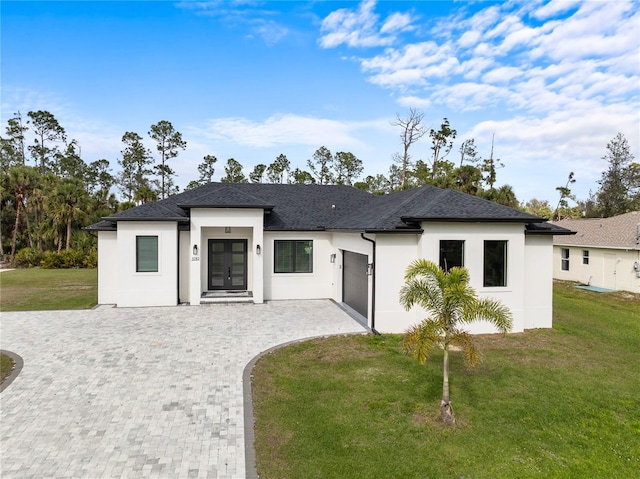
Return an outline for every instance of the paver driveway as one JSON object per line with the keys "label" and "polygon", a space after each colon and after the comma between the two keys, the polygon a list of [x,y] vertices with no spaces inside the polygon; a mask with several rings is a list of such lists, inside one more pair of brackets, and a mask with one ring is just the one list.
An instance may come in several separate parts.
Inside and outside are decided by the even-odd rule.
{"label": "paver driveway", "polygon": [[313,301],[284,301],[253,305],[152,308],[124,308],[100,307],[94,310],[10,313],[1,313],[0,347],[20,355],[25,361],[19,377],[0,395],[0,474],[2,478],[196,477],[245,478],[243,395],[242,372],[250,360],[263,351],[282,343],[315,336],[366,331],[331,301]]}

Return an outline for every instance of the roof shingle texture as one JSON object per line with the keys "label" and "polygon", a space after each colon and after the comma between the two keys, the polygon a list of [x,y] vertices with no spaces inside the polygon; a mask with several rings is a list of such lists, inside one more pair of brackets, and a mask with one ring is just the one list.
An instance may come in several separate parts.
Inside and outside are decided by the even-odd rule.
{"label": "roof shingle texture", "polygon": [[578,232],[573,236],[554,236],[554,244],[582,246],[592,246],[616,248],[622,248],[640,250],[640,211],[636,211],[608,218],[578,219],[567,219],[555,222],[554,224]]}
{"label": "roof shingle texture", "polygon": [[[106,218],[107,221],[161,219],[189,221],[188,209],[205,207],[218,208],[256,208],[265,210],[265,230],[323,230],[321,229],[376,231],[420,230],[419,221],[476,221],[542,223],[542,219],[520,211],[456,191],[427,186],[381,196],[376,196],[349,186],[333,185],[244,184],[210,183],[166,199],[123,211]],[[104,226],[103,221],[88,228],[99,229],[97,225]]]}

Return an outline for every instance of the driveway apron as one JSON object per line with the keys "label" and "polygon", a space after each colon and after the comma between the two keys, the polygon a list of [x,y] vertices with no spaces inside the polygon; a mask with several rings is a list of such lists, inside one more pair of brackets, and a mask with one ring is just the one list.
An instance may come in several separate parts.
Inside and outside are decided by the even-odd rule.
{"label": "driveway apron", "polygon": [[309,301],[276,301],[258,305],[183,306],[160,308],[117,308],[102,306],[93,310],[2,313],[0,321],[0,347],[18,354],[25,361],[21,373],[0,396],[0,477],[5,478],[99,478],[104,477],[245,478],[245,445],[242,370],[256,355],[279,344],[316,336],[366,332],[364,328],[330,300]]}

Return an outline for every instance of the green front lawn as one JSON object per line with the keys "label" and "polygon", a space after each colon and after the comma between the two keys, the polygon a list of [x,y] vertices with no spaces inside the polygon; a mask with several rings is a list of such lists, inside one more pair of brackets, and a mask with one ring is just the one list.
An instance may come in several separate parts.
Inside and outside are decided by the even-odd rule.
{"label": "green front lawn", "polygon": [[4,354],[0,354],[0,383],[2,383],[11,373],[13,369],[15,362],[8,356]]}
{"label": "green front lawn", "polygon": [[460,355],[453,354],[451,368],[452,403],[459,423],[453,429],[444,428],[438,420],[442,379],[440,353],[422,367],[400,352],[401,336],[349,336],[315,340],[283,348],[258,360],[253,375],[257,467],[261,478],[353,478],[441,478],[638,477],[640,460],[640,297],[627,294],[599,294],[575,289],[568,284],[555,285],[554,328],[499,337],[494,335],[478,337],[485,361],[473,371],[466,368]]}
{"label": "green front lawn", "polygon": [[0,272],[0,311],[7,311],[84,309],[90,308],[97,304],[97,269],[49,269],[32,268]]}

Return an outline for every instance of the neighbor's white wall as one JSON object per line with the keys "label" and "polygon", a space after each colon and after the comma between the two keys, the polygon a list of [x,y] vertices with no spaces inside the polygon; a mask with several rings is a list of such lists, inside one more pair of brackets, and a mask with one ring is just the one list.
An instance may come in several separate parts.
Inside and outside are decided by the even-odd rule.
{"label": "neighbor's white wall", "polygon": [[[264,265],[264,299],[269,300],[298,299],[314,299],[331,298],[333,289],[332,284],[334,280],[333,276],[334,264],[330,263],[330,255],[333,251],[331,244],[331,234],[323,232],[264,232],[264,239],[263,257]],[[274,240],[313,240],[313,273],[274,273]]]}
{"label": "neighbor's white wall", "polygon": [[[118,225],[117,242],[117,260],[118,270],[117,293],[117,305],[121,307],[142,306],[168,306],[177,304],[177,224],[173,222],[126,222],[120,221]],[[136,235],[158,235],[158,272],[140,273],[136,271]]]}
{"label": "neighbor's white wall", "polygon": [[113,231],[98,231],[98,304],[117,304],[118,264],[117,260],[118,256],[117,232]]}
{"label": "neighbor's white wall", "polygon": [[[640,251],[608,248],[596,248],[592,246],[565,246],[556,244],[553,248],[553,277],[560,280],[573,281],[598,287],[628,291],[640,294],[640,280],[633,268],[635,262],[640,262]],[[569,271],[561,271],[561,247],[570,249],[569,258]],[[583,265],[583,250],[589,250],[589,265]],[[605,278],[609,267],[613,270],[609,278]],[[612,265],[605,265],[606,260],[613,261]],[[614,255],[614,257],[605,255]]]}
{"label": "neighbor's white wall", "polygon": [[[248,290],[253,291],[253,303],[262,303],[264,299],[263,269],[264,259],[264,254],[256,255],[256,246],[260,244],[264,253],[265,248],[263,244],[263,223],[264,211],[260,209],[222,208],[192,208],[190,215],[191,219],[190,228],[190,247],[197,243],[199,250],[199,255],[191,258],[189,276],[189,301],[191,305],[200,304],[201,292],[207,290],[207,258],[208,239],[247,239],[247,284]],[[224,227],[231,227],[231,234],[224,233]]]}
{"label": "neighbor's white wall", "polygon": [[524,304],[525,312],[524,329],[541,328],[552,328],[553,302],[553,236],[530,235],[525,237],[525,285]]}

